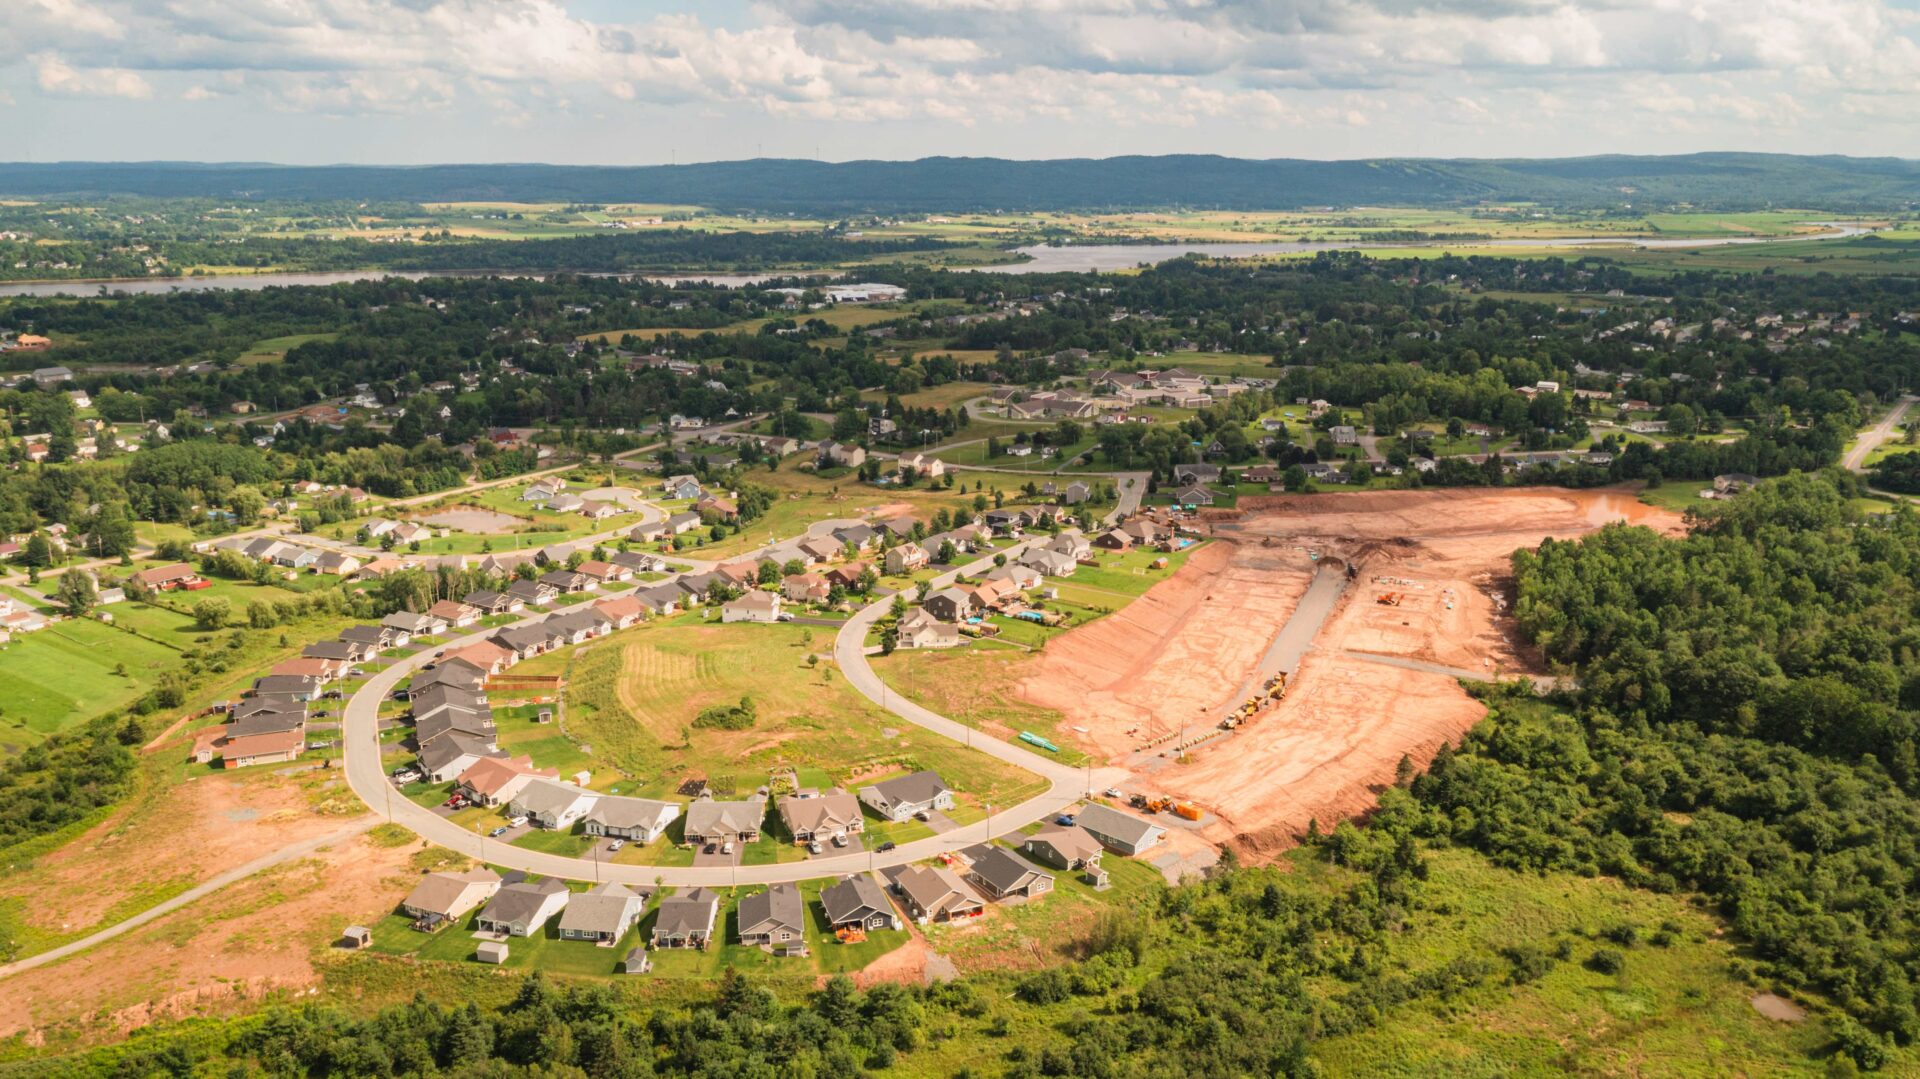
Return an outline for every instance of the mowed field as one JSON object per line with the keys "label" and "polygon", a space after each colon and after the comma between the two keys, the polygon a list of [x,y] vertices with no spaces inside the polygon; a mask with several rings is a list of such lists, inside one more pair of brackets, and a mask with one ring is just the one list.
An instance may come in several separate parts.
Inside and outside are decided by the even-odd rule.
{"label": "mowed field", "polygon": [[37,633],[19,635],[0,649],[0,749],[12,753],[90,717],[125,707],[143,695],[160,675],[180,661],[178,650],[90,619],[60,621]]}
{"label": "mowed field", "polygon": [[[642,796],[667,796],[686,778],[734,777],[736,787],[750,793],[775,769],[806,769],[844,786],[910,768],[933,768],[963,795],[963,802],[1011,804],[1045,785],[1034,776],[922,730],[885,713],[849,688],[829,658],[835,629],[791,624],[709,624],[693,613],[653,623],[580,648],[569,673],[565,729],[575,741],[592,747],[592,757],[637,779]],[[758,718],[748,730],[697,729],[692,725],[703,708],[735,704],[750,697]],[[806,657],[817,652],[823,659],[810,667]]]}

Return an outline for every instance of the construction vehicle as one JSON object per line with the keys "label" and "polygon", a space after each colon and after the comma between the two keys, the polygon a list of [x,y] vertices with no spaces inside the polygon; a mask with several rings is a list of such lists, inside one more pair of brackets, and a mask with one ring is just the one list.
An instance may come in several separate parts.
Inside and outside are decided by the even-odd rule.
{"label": "construction vehicle", "polygon": [[1380,605],[1389,606],[1398,606],[1402,603],[1403,594],[1394,592],[1384,592],[1376,597],[1376,603]]}
{"label": "construction vehicle", "polygon": [[1199,821],[1203,815],[1203,811],[1195,804],[1184,800],[1173,805],[1172,810],[1177,816],[1190,821]]}

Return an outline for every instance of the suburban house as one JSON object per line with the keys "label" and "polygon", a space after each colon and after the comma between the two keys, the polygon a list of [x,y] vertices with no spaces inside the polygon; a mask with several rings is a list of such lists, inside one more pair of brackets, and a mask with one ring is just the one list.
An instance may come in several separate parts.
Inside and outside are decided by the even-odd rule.
{"label": "suburban house", "polygon": [[796,542],[795,547],[800,556],[809,564],[833,561],[843,553],[843,546],[829,539],[821,537],[810,537]]}
{"label": "suburban house", "polygon": [[519,501],[532,502],[546,502],[564,489],[564,481],[549,477],[538,480],[528,486],[519,496]]}
{"label": "suburban house", "polygon": [[756,590],[747,591],[739,597],[722,605],[722,623],[745,622],[773,623],[779,620],[780,608],[780,598],[778,593]]}
{"label": "suburban house", "polygon": [[669,516],[664,523],[667,533],[673,535],[680,535],[698,526],[701,522],[700,514],[689,511],[674,514]]}
{"label": "suburban house", "polygon": [[923,601],[923,609],[937,619],[951,623],[957,622],[971,615],[974,609],[974,593],[964,588],[951,586],[929,594]]}
{"label": "suburban house", "polygon": [[857,550],[863,551],[874,545],[879,535],[873,527],[863,524],[853,524],[834,529],[831,534],[833,540],[845,547],[850,546]]}
{"label": "suburban house", "polygon": [[823,576],[811,573],[804,573],[786,576],[782,582],[782,594],[789,603],[826,603],[832,588]]}
{"label": "suburban house", "polygon": [[492,640],[478,642],[444,653],[441,659],[441,665],[457,662],[469,665],[489,676],[505,670],[514,660],[515,656]]}
{"label": "suburban house", "polygon": [[1174,496],[1174,502],[1178,505],[1188,507],[1200,507],[1213,505],[1214,497],[1211,491],[1203,486],[1196,485],[1183,488],[1176,492]]}
{"label": "suburban house", "polygon": [[622,839],[643,844],[652,842],[666,831],[670,823],[680,815],[680,806],[675,803],[620,796],[605,796],[598,799],[582,819],[584,834]]}
{"label": "suburban house", "polygon": [[1073,481],[1065,486],[1060,493],[1059,497],[1063,505],[1076,505],[1086,502],[1092,493],[1089,487],[1084,481]]}
{"label": "suburban house", "polygon": [[765,813],[765,804],[757,799],[735,801],[696,801],[686,805],[684,835],[687,843],[694,846],[731,841],[749,843],[757,840]]}
{"label": "suburban house", "polygon": [[312,567],[316,572],[342,576],[352,575],[360,570],[363,564],[362,560],[355,555],[338,551],[329,550],[321,552]]}
{"label": "suburban house", "polygon": [[949,809],[954,805],[952,792],[936,772],[923,770],[861,788],[859,792],[860,801],[871,808],[884,819],[892,821],[905,821],[920,813]]}
{"label": "suburban house", "polygon": [[507,756],[488,738],[455,731],[450,731],[419,745],[418,758],[422,771],[434,782],[444,782],[462,773],[483,758]]}
{"label": "suburban house", "polygon": [[370,659],[377,654],[377,649],[355,642],[337,640],[333,641],[319,642],[303,647],[301,656],[337,660],[348,663],[357,663]]}
{"label": "suburban house", "polygon": [[612,552],[608,559],[614,565],[626,568],[632,574],[652,572],[665,572],[666,562],[657,556],[641,552]]}
{"label": "suburban house", "polygon": [[789,883],[776,883],[764,891],[743,897],[739,902],[737,911],[739,940],[742,945],[755,945],[781,950],[803,942],[805,919],[804,904],[797,888]]}
{"label": "suburban house", "polygon": [[481,611],[476,607],[454,600],[439,600],[428,608],[427,615],[438,619],[450,628],[464,628],[473,624],[481,618]]}
{"label": "suburban house", "polygon": [[1015,896],[1035,898],[1052,890],[1055,881],[1053,877],[1001,847],[991,846],[970,864],[969,878],[990,897],[997,900]]}
{"label": "suburban house", "polygon": [[402,630],[382,625],[357,625],[342,631],[338,636],[340,640],[367,645],[378,650],[396,647],[403,647],[411,641],[411,635]]}
{"label": "suburban house", "polygon": [[901,928],[900,920],[882,888],[867,875],[855,875],[822,890],[820,899],[830,930],[855,929],[864,931]]}
{"label": "suburban house", "polygon": [[558,513],[579,512],[585,509],[587,503],[580,495],[569,492],[562,492],[554,496],[545,503],[544,507],[548,512]]}
{"label": "suburban house", "polygon": [[908,914],[919,924],[939,923],[979,915],[984,911],[984,903],[972,893],[955,873],[943,866],[911,866],[894,877],[894,888],[901,897]]}
{"label": "suburban house", "polygon": [[1028,566],[1047,576],[1063,577],[1072,576],[1076,569],[1079,555],[1070,550],[1076,546],[1080,548],[1080,554],[1085,554],[1089,546],[1083,537],[1075,537],[1080,543],[1066,545],[1069,549],[1061,549],[1051,544],[1045,547],[1028,551],[1021,557],[1021,564]]}
{"label": "suburban house", "polygon": [[1737,494],[1758,484],[1758,478],[1752,474],[1740,473],[1731,473],[1714,476],[1713,489],[1716,494],[1725,495]]}
{"label": "suburban house", "polygon": [[1134,543],[1144,545],[1155,543],[1168,538],[1169,533],[1167,529],[1152,520],[1142,517],[1135,517],[1119,527],[1120,531],[1130,537]]}
{"label": "suburban house", "polygon": [[463,597],[463,604],[479,611],[484,615],[491,615],[507,613],[516,613],[524,609],[525,601],[520,597],[506,593],[483,590],[476,590]]}
{"label": "suburban house", "polygon": [[588,560],[581,563],[576,571],[591,578],[601,584],[630,581],[635,572],[630,568],[607,561]]}
{"label": "suburban house", "polygon": [[463,872],[436,872],[426,874],[400,905],[400,913],[414,920],[414,928],[430,932],[448,923],[455,923],[495,895],[501,886],[501,878],[489,869],[477,868]]}
{"label": "suburban house", "polygon": [[622,884],[609,882],[601,884],[569,899],[558,926],[559,937],[564,940],[590,941],[607,946],[617,943],[638,919],[645,903],[645,899]]}
{"label": "suburban house", "polygon": [[165,591],[203,587],[203,580],[193,566],[183,563],[176,563],[138,571],[132,575],[132,579],[152,591]]}
{"label": "suburban house", "polygon": [[508,936],[528,937],[540,931],[545,924],[566,907],[571,894],[564,881],[558,878],[547,878],[537,883],[523,882],[501,886],[478,917],[476,924],[478,931]]}
{"label": "suburban house", "polygon": [[594,578],[583,572],[561,569],[547,572],[538,578],[538,583],[552,588],[558,594],[575,594],[598,589],[598,582]]}
{"label": "suburban house", "polygon": [[827,571],[826,576],[830,584],[849,589],[858,588],[859,579],[871,568],[865,561],[854,561],[835,567]]}
{"label": "suburban house", "polygon": [[1115,528],[1102,533],[1090,542],[1093,547],[1107,550],[1126,551],[1134,545],[1133,536],[1121,529]]}
{"label": "suburban house", "polygon": [[996,535],[1015,535],[1020,533],[1027,524],[1027,517],[1023,511],[1015,509],[997,509],[987,511],[983,516],[984,524]]}
{"label": "suburban house", "polygon": [[589,811],[600,795],[557,780],[536,779],[526,785],[508,804],[509,815],[524,815],[537,827],[548,829],[567,829]]}
{"label": "suburban house", "polygon": [[420,614],[404,611],[398,611],[386,615],[381,621],[381,625],[406,636],[409,640],[416,637],[432,636],[444,632],[447,627],[444,621],[430,614]]}
{"label": "suburban house", "polygon": [[554,585],[543,580],[530,580],[522,579],[514,581],[509,587],[505,595],[525,606],[539,606],[551,603],[558,594],[558,590]]}
{"label": "suburban house", "polygon": [[829,841],[836,836],[858,834],[863,830],[863,818],[858,797],[841,790],[835,789],[810,797],[791,796],[780,799],[777,808],[783,822],[797,844]]}
{"label": "suburban house", "polygon": [[909,542],[895,546],[887,551],[884,558],[884,564],[887,572],[892,575],[908,574],[929,564],[931,555],[925,549],[916,544]]}
{"label": "suburban house", "polygon": [[1334,425],[1327,429],[1328,435],[1336,446],[1351,446],[1358,445],[1359,439],[1356,428],[1350,425]]}
{"label": "suburban house", "polygon": [[706,948],[712,938],[718,915],[720,896],[715,892],[702,888],[696,888],[682,895],[669,896],[661,901],[652,932],[652,943],[655,948]]}
{"label": "suburban house", "polygon": [[867,455],[866,450],[860,446],[848,443],[838,443],[829,440],[819,443],[816,461],[817,467],[857,468],[865,463]]}
{"label": "suburban house", "polygon": [[296,760],[305,748],[304,726],[289,730],[228,737],[220,743],[222,767],[228,769],[271,763],[287,763]]}
{"label": "suburban house", "polygon": [[637,589],[630,595],[647,610],[656,614],[670,614],[679,609],[684,595],[678,587],[672,584],[663,584],[648,588]]}
{"label": "suburban house", "polygon": [[1166,829],[1141,818],[1103,805],[1094,804],[1084,807],[1076,818],[1076,825],[1091,835],[1105,847],[1122,854],[1132,856],[1157,844],[1165,835]]}
{"label": "suburban house", "polygon": [[455,790],[479,806],[494,806],[512,802],[532,780],[542,778],[555,779],[558,775],[557,769],[538,769],[533,767],[530,758],[524,756],[516,758],[481,758],[459,774]]}
{"label": "suburban house", "polygon": [[1099,840],[1078,825],[1056,825],[1048,825],[1025,839],[1022,845],[1023,852],[1032,858],[1057,869],[1068,870],[1097,866],[1104,850]]}
{"label": "suburban house", "polygon": [[915,608],[901,618],[896,628],[896,644],[898,648],[914,649],[954,647],[964,643],[958,626],[950,622],[942,622],[924,608]]}
{"label": "suburban house", "polygon": [[1200,463],[1174,465],[1172,471],[1175,485],[1187,486],[1218,482],[1221,477],[1221,470],[1217,465]]}
{"label": "suburban house", "polygon": [[666,498],[692,500],[700,498],[704,492],[697,478],[689,474],[668,477],[663,484],[663,491]]}
{"label": "suburban house", "polygon": [[614,629],[626,629],[644,618],[645,607],[637,597],[633,594],[600,600],[592,605],[592,611],[608,621]]}

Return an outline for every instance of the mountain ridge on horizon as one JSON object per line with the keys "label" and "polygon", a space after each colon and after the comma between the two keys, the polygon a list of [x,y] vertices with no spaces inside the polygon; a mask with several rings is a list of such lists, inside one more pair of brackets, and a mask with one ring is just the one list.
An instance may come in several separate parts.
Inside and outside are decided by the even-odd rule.
{"label": "mountain ridge on horizon", "polygon": [[242,162],[0,162],[0,193],[41,197],[102,195],[319,200],[648,202],[811,214],[1008,210],[1107,210],[1173,207],[1251,211],[1363,205],[1440,207],[1514,201],[1585,210],[1685,206],[1717,210],[1794,208],[1898,210],[1920,204],[1920,160],[1718,151],[1678,155],[1607,154],[1565,158],[1363,158],[1328,161],[1288,158],[1255,159],[1206,154],[1017,160],[990,156],[832,162],[780,158],[643,166],[457,163],[418,165],[289,165]]}

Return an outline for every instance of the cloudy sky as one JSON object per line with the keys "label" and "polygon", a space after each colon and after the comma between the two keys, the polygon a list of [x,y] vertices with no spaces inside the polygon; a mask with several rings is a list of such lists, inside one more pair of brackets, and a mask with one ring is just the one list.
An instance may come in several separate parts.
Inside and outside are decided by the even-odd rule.
{"label": "cloudy sky", "polygon": [[0,157],[19,160],[243,160],[299,163],[481,161],[641,164],[754,157],[905,158],[937,154],[1049,157],[1204,151],[1245,157],[1528,156],[1735,149],[1920,157],[1920,0],[709,0],[0,0]]}

